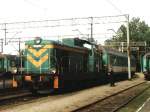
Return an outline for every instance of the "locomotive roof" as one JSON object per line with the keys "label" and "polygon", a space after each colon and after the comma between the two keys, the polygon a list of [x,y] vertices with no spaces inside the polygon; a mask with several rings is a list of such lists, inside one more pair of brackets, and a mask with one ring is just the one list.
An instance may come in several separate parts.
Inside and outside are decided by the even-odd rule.
{"label": "locomotive roof", "polygon": [[[50,40],[41,40],[43,41],[39,44],[45,44],[56,43],[60,43],[58,41]],[[35,40],[29,40],[24,43],[27,45],[34,45],[35,44]]]}
{"label": "locomotive roof", "polygon": [[[43,39],[40,44],[41,45],[52,44],[57,46],[68,47],[82,50],[89,50],[89,49],[85,47],[75,46],[71,46],[67,45],[60,41],[49,40],[45,40]],[[29,40],[25,42],[25,45],[35,45],[35,40]]]}
{"label": "locomotive roof", "polygon": [[[75,48],[73,47],[80,48],[86,48],[82,45],[85,43],[92,45],[94,45],[94,44],[86,40],[81,39],[77,38],[65,38],[61,41],[49,40],[38,38],[37,39],[38,39],[42,42],[40,42],[41,45],[44,44],[42,45],[49,44],[62,45],[65,46],[63,45],[67,46],[72,47]],[[36,39],[33,40],[29,40],[24,43],[27,45],[32,45],[36,44]],[[73,40],[74,42],[75,43],[72,42]]]}

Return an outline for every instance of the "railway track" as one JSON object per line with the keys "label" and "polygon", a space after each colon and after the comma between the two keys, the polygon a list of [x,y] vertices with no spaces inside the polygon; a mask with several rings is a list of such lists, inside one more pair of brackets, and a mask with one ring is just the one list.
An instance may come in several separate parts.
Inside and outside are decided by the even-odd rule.
{"label": "railway track", "polygon": [[0,94],[0,110],[5,109],[9,106],[14,105],[18,105],[27,101],[33,100],[33,99],[37,98],[37,96],[33,96],[31,92],[20,90],[16,90],[18,91],[14,91],[6,94],[7,95],[3,94]]}
{"label": "railway track", "polygon": [[[23,91],[19,90],[21,91],[15,91],[5,94],[0,94],[0,102],[2,102],[8,100],[17,98],[26,96],[30,96],[31,94],[32,93],[27,91]],[[0,103],[0,105],[1,105],[1,104]]]}
{"label": "railway track", "polygon": [[100,100],[88,105],[82,107],[75,110],[72,111],[74,112],[115,112],[120,109],[127,104],[132,100],[138,96],[142,93],[147,89],[150,88],[150,87],[147,83],[146,85],[146,82],[142,82],[144,83],[141,83],[137,85],[131,87],[121,91],[117,93],[112,95]]}

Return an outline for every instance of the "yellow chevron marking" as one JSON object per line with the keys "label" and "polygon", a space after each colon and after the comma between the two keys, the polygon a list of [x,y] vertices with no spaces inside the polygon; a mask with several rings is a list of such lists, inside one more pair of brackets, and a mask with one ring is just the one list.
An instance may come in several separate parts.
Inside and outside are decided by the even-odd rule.
{"label": "yellow chevron marking", "polygon": [[28,48],[28,51],[34,55],[34,56],[38,57],[42,56],[40,55],[42,54],[49,48],[53,48],[53,45],[45,45],[44,47],[39,50],[38,51],[31,47],[32,48]]}
{"label": "yellow chevron marking", "polygon": [[37,61],[33,58],[31,58],[33,57],[29,55],[27,56],[27,60],[29,60],[34,66],[38,68],[39,67],[48,59],[48,54],[47,54],[41,58],[39,59],[41,60]]}

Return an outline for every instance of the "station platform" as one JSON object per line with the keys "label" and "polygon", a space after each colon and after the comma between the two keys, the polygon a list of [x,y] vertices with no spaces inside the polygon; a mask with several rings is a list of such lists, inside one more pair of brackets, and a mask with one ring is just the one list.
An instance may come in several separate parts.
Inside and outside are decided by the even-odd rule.
{"label": "station platform", "polygon": [[110,87],[110,84],[102,85],[86,89],[78,91],[65,94],[59,95],[54,95],[46,97],[36,100],[33,101],[26,104],[20,105],[13,107],[15,106],[5,109],[7,110],[3,110],[3,112],[69,112],[74,110],[78,108],[89,104],[98,100],[104,99],[104,98],[116,93],[123,90],[131,87],[140,83],[145,82],[144,78],[142,77],[137,77],[139,78],[135,78],[132,80],[131,81],[127,80],[115,83],[116,86],[114,87]]}

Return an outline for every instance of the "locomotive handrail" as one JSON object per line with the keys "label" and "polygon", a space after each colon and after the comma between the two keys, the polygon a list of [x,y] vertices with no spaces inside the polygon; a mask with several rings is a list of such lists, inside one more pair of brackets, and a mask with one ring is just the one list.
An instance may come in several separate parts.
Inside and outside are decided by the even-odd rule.
{"label": "locomotive handrail", "polygon": [[[56,73],[60,74],[59,73],[59,67],[57,57],[49,54],[49,57],[53,57],[55,59],[56,67]],[[50,66],[50,61],[49,64]],[[49,58],[49,60],[50,60],[50,59]],[[48,66],[48,68],[49,68],[49,67]]]}

